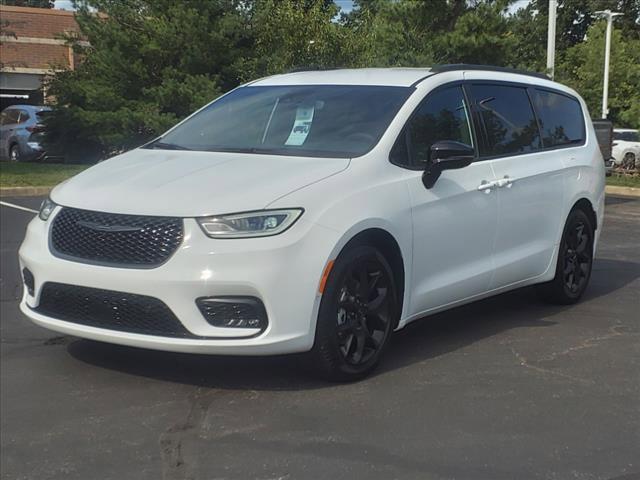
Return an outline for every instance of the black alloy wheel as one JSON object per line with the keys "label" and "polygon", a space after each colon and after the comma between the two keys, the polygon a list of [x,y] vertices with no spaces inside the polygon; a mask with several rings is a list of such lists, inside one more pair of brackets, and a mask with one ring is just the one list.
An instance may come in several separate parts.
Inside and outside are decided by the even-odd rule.
{"label": "black alloy wheel", "polygon": [[591,236],[586,223],[578,220],[572,224],[565,240],[562,245],[564,262],[562,274],[565,288],[569,293],[574,294],[583,290],[584,286],[588,279],[590,273],[592,260],[591,255]]}
{"label": "black alloy wheel", "polygon": [[336,320],[337,324],[336,332],[340,351],[346,363],[356,366],[366,364],[380,349],[389,333],[391,325],[389,279],[385,273],[384,268],[376,259],[364,259],[357,263],[352,264],[339,291]]}
{"label": "black alloy wheel", "polygon": [[345,381],[361,379],[376,366],[385,347],[396,322],[397,310],[397,294],[392,271],[387,261],[375,248],[367,246],[359,246],[342,253],[336,261],[327,281],[320,307],[314,347],[311,353],[312,365],[322,376],[331,380]]}
{"label": "black alloy wheel", "polygon": [[538,291],[544,299],[552,303],[561,304],[571,304],[576,302],[580,299],[587,287],[591,275],[593,260],[594,229],[589,218],[583,210],[575,209],[570,212],[566,222],[559,250],[555,276],[552,281],[538,286]]}

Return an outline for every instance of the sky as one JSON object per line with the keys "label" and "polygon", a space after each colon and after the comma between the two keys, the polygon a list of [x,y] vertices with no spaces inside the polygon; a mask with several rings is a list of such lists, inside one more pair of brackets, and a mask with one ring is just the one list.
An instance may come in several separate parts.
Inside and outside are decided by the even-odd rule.
{"label": "sky", "polygon": [[55,0],[55,6],[54,8],[58,9],[69,10],[73,10],[72,0]]}
{"label": "sky", "polygon": [[351,0],[334,0],[334,1],[341,9],[341,13],[349,13],[353,8],[353,1]]}

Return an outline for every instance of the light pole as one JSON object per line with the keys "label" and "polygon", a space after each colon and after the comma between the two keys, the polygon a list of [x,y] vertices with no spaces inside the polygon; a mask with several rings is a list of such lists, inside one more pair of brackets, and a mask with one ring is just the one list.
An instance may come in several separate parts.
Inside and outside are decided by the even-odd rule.
{"label": "light pole", "polygon": [[547,71],[553,81],[554,78],[555,49],[556,25],[557,0],[549,0],[548,30],[547,49]]}
{"label": "light pole", "polygon": [[603,11],[599,11],[593,12],[597,15],[600,15],[606,17],[607,23],[605,46],[604,77],[603,84],[602,111],[602,117],[603,119],[607,118],[608,110],[608,98],[609,76],[610,52],[611,45],[612,23],[614,17],[623,15],[623,13],[613,12],[610,10],[605,10]]}

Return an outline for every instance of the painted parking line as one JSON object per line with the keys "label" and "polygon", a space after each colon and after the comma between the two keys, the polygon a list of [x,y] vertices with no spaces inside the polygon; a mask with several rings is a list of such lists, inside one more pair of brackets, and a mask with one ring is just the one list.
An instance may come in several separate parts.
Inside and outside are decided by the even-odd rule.
{"label": "painted parking line", "polygon": [[16,209],[36,214],[38,213],[38,211],[33,209],[14,204],[8,202],[0,201],[0,205],[7,207]]}

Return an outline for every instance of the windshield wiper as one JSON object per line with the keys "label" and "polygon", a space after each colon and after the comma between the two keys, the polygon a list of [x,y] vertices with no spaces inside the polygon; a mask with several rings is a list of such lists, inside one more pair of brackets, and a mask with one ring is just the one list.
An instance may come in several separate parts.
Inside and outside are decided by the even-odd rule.
{"label": "windshield wiper", "polygon": [[176,150],[191,150],[190,148],[175,144],[163,142],[154,142],[149,145],[143,148],[155,149]]}

